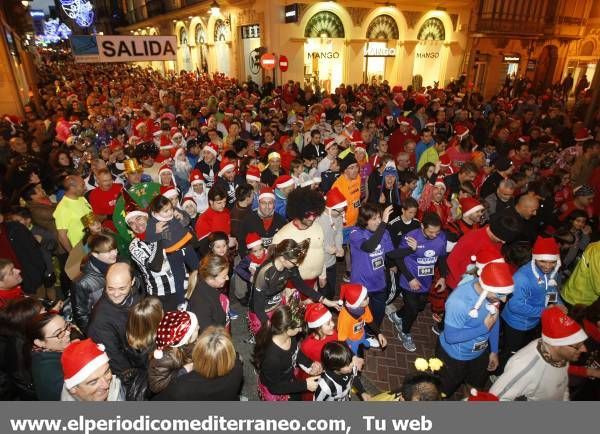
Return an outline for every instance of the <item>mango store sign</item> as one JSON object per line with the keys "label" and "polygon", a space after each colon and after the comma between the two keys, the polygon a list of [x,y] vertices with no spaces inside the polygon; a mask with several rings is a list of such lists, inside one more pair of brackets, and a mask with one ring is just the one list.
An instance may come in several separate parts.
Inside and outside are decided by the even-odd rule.
{"label": "mango store sign", "polygon": [[378,47],[365,47],[364,52],[364,57],[396,57],[396,48]]}
{"label": "mango store sign", "polygon": [[131,36],[109,35],[99,35],[96,37],[98,43],[101,62],[126,62],[145,61],[168,60],[176,60],[176,36]]}

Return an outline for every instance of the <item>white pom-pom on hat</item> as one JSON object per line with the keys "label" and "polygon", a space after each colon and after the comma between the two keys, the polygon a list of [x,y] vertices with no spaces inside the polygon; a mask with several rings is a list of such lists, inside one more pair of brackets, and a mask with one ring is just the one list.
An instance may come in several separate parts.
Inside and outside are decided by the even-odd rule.
{"label": "white pom-pom on hat", "polygon": [[164,354],[162,350],[158,349],[156,349],[153,354],[155,359],[159,359],[158,360],[162,359]]}

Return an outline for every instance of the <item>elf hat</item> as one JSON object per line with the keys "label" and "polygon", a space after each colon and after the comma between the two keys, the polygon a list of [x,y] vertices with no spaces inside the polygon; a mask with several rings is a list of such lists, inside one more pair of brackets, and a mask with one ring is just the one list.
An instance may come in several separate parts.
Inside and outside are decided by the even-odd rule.
{"label": "elf hat", "polygon": [[105,351],[104,345],[95,343],[91,338],[87,339],[73,342],[68,345],[63,352],[61,358],[64,379],[66,388],[70,389],[85,381],[93,372],[110,361]]}
{"label": "elf hat", "polygon": [[249,181],[254,181],[259,182],[260,180],[260,171],[258,167],[253,165],[254,166],[249,166],[246,173],[246,180]]}
{"label": "elf hat", "polygon": [[473,388],[470,391],[470,395],[467,400],[467,401],[472,402],[494,402],[499,401],[499,398],[495,395],[491,393],[482,391],[478,391],[477,389]]}
{"label": "elf hat", "polygon": [[579,325],[578,323],[568,316],[558,306],[554,306],[544,310],[541,317],[542,329],[542,340],[552,346],[562,346],[573,345],[587,340],[587,335]]}
{"label": "elf hat", "polygon": [[154,352],[154,357],[160,360],[163,356],[163,349],[167,347],[180,347],[188,343],[192,336],[198,325],[197,317],[193,312],[185,311],[168,311],[159,324],[156,336],[156,344],[157,348]]}
{"label": "elf hat", "polygon": [[230,171],[235,170],[236,167],[235,162],[226,157],[221,161],[220,165],[220,169],[218,173],[218,176],[222,177],[224,174]]}
{"label": "elf hat", "polygon": [[218,154],[218,147],[217,145],[213,143],[209,143],[202,148],[203,151],[207,151],[212,153],[216,157]]}
{"label": "elf hat", "polygon": [[345,283],[341,285],[340,292],[340,300],[344,300],[347,307],[356,308],[367,298],[368,294],[366,287],[362,286],[361,284],[351,283]]}
{"label": "elf hat", "polygon": [[122,193],[124,201],[125,221],[127,222],[132,219],[134,219],[140,216],[148,216],[147,212],[141,208],[138,205],[127,191],[123,188]]}
{"label": "elf hat", "polygon": [[484,210],[484,206],[480,202],[475,199],[471,197],[467,197],[459,200],[463,216],[466,217],[480,210]]}
{"label": "elf hat", "polygon": [[259,235],[259,234],[255,232],[250,232],[246,237],[246,245],[247,249],[251,249],[260,245],[262,245],[262,239]]}
{"label": "elf hat", "polygon": [[288,175],[281,175],[276,179],[274,184],[276,188],[281,189],[294,185],[294,180]]}
{"label": "elf hat", "polygon": [[[477,318],[479,309],[485,300],[489,292],[500,295],[507,295],[513,292],[514,287],[514,283],[511,270],[509,265],[505,263],[492,262],[484,266],[480,276],[479,283],[482,288],[482,292],[474,306],[469,312],[469,316],[473,318]],[[495,309],[493,312],[492,313],[496,313]]]}
{"label": "elf hat", "polygon": [[189,180],[191,185],[199,184],[203,184],[205,183],[204,178],[202,172],[198,169],[193,169],[190,173],[190,178]]}
{"label": "elf hat", "polygon": [[267,187],[269,186],[265,186],[261,188],[258,199],[259,201],[265,199],[270,199],[275,200],[275,195],[272,189],[273,188]]}
{"label": "elf hat", "polygon": [[304,318],[307,324],[309,329],[315,329],[320,327],[325,324],[332,319],[332,315],[330,311],[321,303],[310,303],[306,308]]}

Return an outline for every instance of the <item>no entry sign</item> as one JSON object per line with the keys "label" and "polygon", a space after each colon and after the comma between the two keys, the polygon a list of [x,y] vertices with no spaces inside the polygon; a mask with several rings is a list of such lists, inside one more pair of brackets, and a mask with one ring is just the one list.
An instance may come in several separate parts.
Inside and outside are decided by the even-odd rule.
{"label": "no entry sign", "polygon": [[275,56],[270,53],[266,53],[262,55],[260,59],[260,63],[262,68],[267,70],[271,70],[275,68]]}
{"label": "no entry sign", "polygon": [[288,60],[286,56],[282,55],[280,56],[279,57],[279,69],[283,72],[287,71],[288,69]]}

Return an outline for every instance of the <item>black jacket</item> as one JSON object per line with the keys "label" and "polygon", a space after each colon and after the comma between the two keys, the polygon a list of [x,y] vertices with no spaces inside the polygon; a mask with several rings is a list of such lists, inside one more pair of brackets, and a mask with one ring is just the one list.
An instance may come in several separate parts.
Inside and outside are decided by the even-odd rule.
{"label": "black jacket", "polygon": [[120,375],[126,370],[134,367],[127,354],[129,352],[126,335],[126,329],[129,312],[133,305],[140,301],[142,296],[132,288],[132,291],[122,304],[116,306],[107,296],[105,292],[94,306],[88,328],[88,336],[93,339],[96,343],[104,345],[109,359],[110,368],[115,375]]}
{"label": "black jacket", "polygon": [[272,239],[277,232],[285,225],[287,224],[287,220],[282,216],[280,214],[274,213],[272,223],[268,230],[265,230],[262,218],[259,216],[257,210],[248,214],[242,223],[241,228],[236,228],[232,226],[232,234],[238,234],[238,249],[240,257],[243,258],[249,253],[246,247],[246,236],[250,233],[255,232],[262,238],[264,247],[268,247],[272,243]]}
{"label": "black jacket", "polygon": [[90,320],[91,313],[95,304],[102,296],[105,286],[105,276],[90,260],[86,264],[81,275],[73,282],[72,291],[73,317],[76,324],[82,332],[86,333]]}
{"label": "black jacket", "polygon": [[239,400],[239,396],[243,382],[243,374],[242,363],[238,357],[232,370],[227,374],[223,376],[210,379],[202,377],[195,371],[185,374],[172,381],[166,389],[154,398],[154,400],[165,401],[232,401]]}
{"label": "black jacket", "polygon": [[212,287],[202,280],[199,280],[189,300],[188,310],[194,313],[198,319],[199,329],[199,333],[210,326],[226,326],[227,317],[220,302],[218,290]]}

